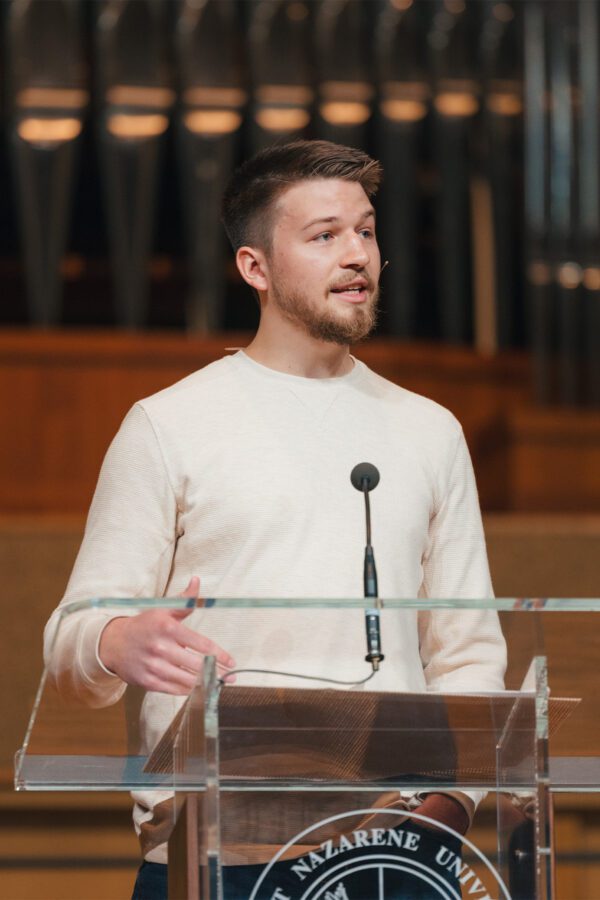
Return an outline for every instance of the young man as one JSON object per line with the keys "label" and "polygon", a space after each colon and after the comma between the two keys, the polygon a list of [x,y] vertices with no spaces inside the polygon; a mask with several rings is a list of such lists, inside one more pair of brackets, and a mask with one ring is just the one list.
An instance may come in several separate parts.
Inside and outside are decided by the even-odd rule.
{"label": "young man", "polygon": [[[197,596],[200,589],[207,596],[361,597],[364,514],[348,476],[356,463],[368,460],[379,468],[382,482],[372,497],[380,592],[383,597],[488,597],[491,589],[475,483],[461,427],[448,411],[381,378],[351,356],[349,346],[367,336],[375,324],[380,263],[372,201],[379,185],[380,165],[358,150],[311,140],[272,148],[245,163],[232,179],[224,198],[224,224],[235,251],[238,270],[260,299],[260,328],[247,348],[214,363],[132,408],[110,447],[101,471],[82,546],[63,603],[92,596]],[[193,685],[205,654],[215,654],[222,672],[237,665],[280,668],[282,646],[289,670],[353,679],[364,655],[363,630],[349,613],[324,612],[322,630],[292,609],[276,634],[259,614],[255,630],[242,634],[213,612],[207,633],[202,609],[191,614],[157,611],[110,619],[100,611],[73,618],[56,646],[51,669],[60,689],[98,706],[117,701],[129,683],[145,688],[146,747],[152,747]],[[385,662],[368,687],[375,690],[501,690],[506,650],[495,615],[486,612],[418,614],[408,611],[384,613]],[[138,794],[135,819],[146,860],[159,865],[143,877],[165,879],[168,796]],[[463,795],[429,794],[419,811],[465,832],[473,802]]]}

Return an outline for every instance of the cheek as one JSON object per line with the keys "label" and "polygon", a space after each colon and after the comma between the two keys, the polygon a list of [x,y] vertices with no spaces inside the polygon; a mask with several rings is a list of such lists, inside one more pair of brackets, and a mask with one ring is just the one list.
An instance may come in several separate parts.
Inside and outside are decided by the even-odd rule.
{"label": "cheek", "polygon": [[331,282],[331,267],[324,264],[323,259],[315,258],[314,254],[304,253],[291,253],[283,259],[277,269],[277,279],[280,284],[285,284],[287,288],[299,293],[307,293],[316,290],[322,293],[326,292],[327,285]]}

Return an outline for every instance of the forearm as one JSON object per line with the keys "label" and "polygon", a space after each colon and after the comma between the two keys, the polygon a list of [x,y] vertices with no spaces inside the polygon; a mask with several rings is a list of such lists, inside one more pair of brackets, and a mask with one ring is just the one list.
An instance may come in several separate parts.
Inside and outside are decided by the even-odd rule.
{"label": "forearm", "polygon": [[98,645],[103,630],[114,616],[108,612],[90,609],[66,615],[64,607],[58,607],[47,624],[44,637],[44,656],[50,682],[64,699],[79,702],[94,707],[103,707],[115,703],[121,698],[126,686],[123,681],[103,668],[98,655]]}

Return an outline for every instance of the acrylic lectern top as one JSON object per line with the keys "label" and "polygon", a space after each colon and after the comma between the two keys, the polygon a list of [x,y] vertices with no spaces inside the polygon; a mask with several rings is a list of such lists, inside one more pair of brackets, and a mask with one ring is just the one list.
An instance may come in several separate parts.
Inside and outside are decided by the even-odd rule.
{"label": "acrylic lectern top", "polygon": [[[207,665],[190,697],[169,697],[172,713],[166,726],[148,738],[140,724],[143,710],[146,722],[156,697],[133,687],[124,691],[116,703],[101,709],[88,707],[75,697],[62,695],[53,682],[51,647],[23,745],[16,758],[16,789],[109,790],[149,789],[202,790],[206,774],[203,748],[209,737],[211,707],[220,733],[219,777],[235,788],[267,778],[271,786],[285,783],[318,790],[321,783],[372,787],[376,785],[418,786],[434,784],[461,789],[524,788],[535,781],[535,740],[549,736],[558,789],[597,789],[600,758],[600,698],[594,688],[595,636],[600,600],[460,600],[384,599],[381,614],[383,650],[394,628],[409,627],[415,618],[442,610],[460,610],[466,616],[485,610],[496,611],[508,651],[505,690],[433,691],[394,691],[379,677],[368,678],[371,670],[362,653],[345,660],[343,673],[330,666],[325,658],[320,673],[302,671],[302,659],[288,657],[284,640],[278,651],[278,665],[268,672],[258,667],[256,652],[235,660],[240,672],[233,683],[222,684]],[[270,621],[272,634],[290,613],[305,615],[314,629],[328,628],[338,619],[330,613],[341,610],[364,642],[364,600],[266,599],[217,598],[202,601],[199,627],[208,635],[217,616],[230,618],[251,643],[257,619]],[[190,608],[187,598],[134,600],[108,598],[65,605],[53,639],[77,617],[134,615],[153,608]],[[395,764],[401,749],[403,766]]]}

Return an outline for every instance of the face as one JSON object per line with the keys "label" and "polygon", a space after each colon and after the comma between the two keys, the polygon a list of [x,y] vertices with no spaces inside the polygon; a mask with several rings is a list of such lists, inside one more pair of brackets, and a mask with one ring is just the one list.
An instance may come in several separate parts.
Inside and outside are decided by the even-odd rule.
{"label": "face", "polygon": [[380,254],[375,235],[374,209],[360,184],[336,179],[315,179],[301,182],[288,189],[278,201],[273,216],[273,231],[271,249],[268,255],[268,297],[284,318],[300,326],[315,339],[343,344],[351,344],[367,336],[375,325],[380,267]]}

